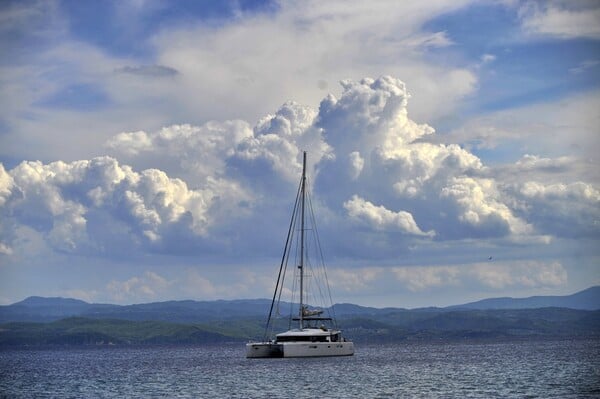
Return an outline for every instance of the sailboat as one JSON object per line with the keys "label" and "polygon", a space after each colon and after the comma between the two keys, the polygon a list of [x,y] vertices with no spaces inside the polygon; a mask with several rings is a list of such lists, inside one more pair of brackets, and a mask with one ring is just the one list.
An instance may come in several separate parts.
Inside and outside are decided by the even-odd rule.
{"label": "sailboat", "polygon": [[[354,354],[354,343],[342,336],[342,332],[337,326],[333,312],[334,311],[320,247],[312,205],[308,196],[306,170],[306,152],[303,152],[303,160],[302,175],[296,198],[274,293],[266,324],[264,336],[262,342],[251,342],[246,344],[246,358],[255,358],[350,356]],[[294,261],[298,261],[295,275],[294,284],[298,281],[299,294],[298,299],[299,305],[292,300],[291,306],[298,307],[290,312],[288,331],[277,334],[272,338],[274,323],[274,310],[278,313],[282,293],[284,289],[284,283],[291,252],[295,246],[297,252]],[[325,277],[321,282],[325,284],[331,306],[327,309],[329,314],[324,314],[325,310],[314,307],[308,304],[307,283],[310,278],[315,278],[315,273],[311,266],[312,262],[307,250],[309,246],[317,250],[320,256],[322,269]],[[314,241],[307,240],[307,232],[313,233]],[[307,222],[306,218],[307,212],[311,216]],[[296,328],[292,328],[292,323],[298,323]],[[324,291],[319,288],[321,295]]]}

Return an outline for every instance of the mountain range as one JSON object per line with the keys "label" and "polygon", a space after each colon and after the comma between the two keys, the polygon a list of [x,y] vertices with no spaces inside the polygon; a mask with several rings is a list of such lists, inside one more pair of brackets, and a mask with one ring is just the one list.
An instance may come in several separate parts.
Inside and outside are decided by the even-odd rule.
{"label": "mountain range", "polygon": [[[131,305],[95,304],[76,299],[55,297],[51,298],[33,296],[11,305],[0,306],[0,323],[13,322],[50,322],[69,317],[81,317],[101,319],[118,319],[136,321],[144,321],[149,320],[182,323],[200,323],[218,320],[228,320],[252,317],[266,317],[271,301],[267,299],[198,301],[189,300],[157,302]],[[442,308],[432,308],[412,309],[411,312],[444,312],[465,310],[533,309],[551,307],[581,310],[600,310],[600,286],[595,286],[571,295],[561,296],[536,296],[525,298],[494,298]],[[396,312],[407,312],[407,309],[390,307],[384,308],[376,308],[344,303],[334,305],[334,312],[337,317],[373,317]],[[289,309],[289,304],[282,303],[281,309]]]}
{"label": "mountain range", "polygon": [[[77,299],[30,297],[23,301],[0,307],[0,346],[110,344],[202,344],[262,338],[270,300],[172,301],[130,305],[92,304]],[[429,340],[484,339],[519,339],[563,337],[600,339],[600,287],[596,286],[572,295],[522,298],[496,298],[443,308],[428,308],[414,309],[365,307],[352,304],[336,304],[332,310],[337,318],[338,324],[356,343],[367,343]],[[282,315],[274,320],[274,331],[284,331],[290,327],[287,315]],[[280,309],[290,309],[289,304],[283,304]]]}

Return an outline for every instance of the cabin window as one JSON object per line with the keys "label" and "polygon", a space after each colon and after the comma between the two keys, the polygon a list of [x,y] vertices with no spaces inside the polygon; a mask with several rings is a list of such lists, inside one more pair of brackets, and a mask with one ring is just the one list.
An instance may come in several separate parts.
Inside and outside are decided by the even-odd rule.
{"label": "cabin window", "polygon": [[291,342],[295,341],[308,342],[327,342],[327,336],[285,336],[281,337],[277,337],[277,342]]}

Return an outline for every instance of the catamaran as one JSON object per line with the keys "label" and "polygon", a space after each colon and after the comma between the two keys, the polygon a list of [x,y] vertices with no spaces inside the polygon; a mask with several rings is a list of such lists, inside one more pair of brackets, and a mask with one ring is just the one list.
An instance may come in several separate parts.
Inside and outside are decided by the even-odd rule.
{"label": "catamaran", "polygon": [[[343,337],[342,332],[337,326],[332,301],[317,233],[315,219],[312,210],[312,203],[308,195],[306,171],[306,152],[304,152],[302,174],[296,198],[274,293],[266,324],[264,336],[262,342],[251,342],[246,344],[246,358],[299,357],[340,356],[350,356],[354,354],[354,343]],[[296,250],[295,259],[298,263],[294,281],[294,288],[298,280],[299,296],[297,305],[292,296],[291,307],[297,307],[296,312],[290,311],[288,331],[277,334],[272,339],[274,323],[274,310],[279,313],[281,295],[284,290],[284,283],[289,259],[294,247]],[[312,258],[308,254],[307,247],[315,249],[320,260],[318,265],[323,272],[320,280],[317,284],[325,285],[326,292],[329,296],[329,307],[324,310],[308,304],[307,283],[308,278],[315,278],[317,274],[312,265]],[[312,233],[313,241],[308,241],[306,237],[307,232]],[[323,295],[323,290],[320,285],[317,290]],[[306,220],[306,213],[310,213],[310,219]],[[297,321],[297,329],[291,326]]]}

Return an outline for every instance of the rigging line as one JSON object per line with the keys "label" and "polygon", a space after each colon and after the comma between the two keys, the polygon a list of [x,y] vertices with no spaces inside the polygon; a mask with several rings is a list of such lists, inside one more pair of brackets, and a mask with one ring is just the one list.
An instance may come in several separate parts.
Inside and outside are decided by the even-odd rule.
{"label": "rigging line", "polygon": [[[292,250],[295,239],[297,242],[297,236],[296,231],[298,222],[299,208],[299,204],[301,193],[301,188],[299,188],[298,199],[295,204],[293,211],[293,225],[291,230],[292,234],[288,243],[287,248],[287,252],[285,264],[285,268],[284,279],[287,274],[287,269],[289,265],[290,257],[293,251]],[[292,278],[292,295],[289,312],[288,323],[289,323],[288,328],[289,330],[291,328],[292,316],[295,291],[295,287],[296,281],[293,275]],[[281,302],[281,297],[283,293],[284,286],[284,282],[282,280],[279,293],[278,302]],[[296,258],[298,253],[294,252]]]}
{"label": "rigging line", "polygon": [[[278,289],[285,258],[289,240],[292,230],[292,226],[294,222],[294,218],[295,212],[293,212],[289,227],[285,245],[284,252],[282,256],[282,260],[280,266],[276,285],[271,304],[267,322],[265,329],[264,341],[266,341],[269,327],[271,320],[274,302],[277,294]],[[300,192],[301,183],[298,189],[296,198],[294,208],[295,209],[298,203],[299,198]]]}
{"label": "rigging line", "polygon": [[[323,285],[329,283],[323,279],[324,264],[321,253],[321,262],[317,261],[316,264],[316,268],[312,263],[311,251],[307,251],[306,264],[314,280],[315,281],[309,280],[314,284],[310,284],[311,287],[317,286],[315,290],[310,289],[311,298],[317,307],[327,308],[332,305],[331,297],[328,305],[323,292]],[[316,220],[312,203],[312,199],[308,187],[305,197],[307,199],[310,225],[306,229],[312,231],[311,239],[306,242],[307,248],[314,246],[315,250],[319,250],[320,246],[315,232],[316,226]],[[327,310],[328,315],[331,317],[330,311]],[[317,257],[318,259],[319,251],[316,251]]]}
{"label": "rigging line", "polygon": [[281,300],[281,296],[283,292],[284,283],[285,277],[287,273],[287,269],[289,262],[289,258],[292,251],[291,250],[293,242],[296,237],[295,233],[298,217],[298,212],[296,211],[298,207],[298,201],[296,201],[294,209],[292,216],[292,220],[293,222],[291,228],[291,235],[286,242],[286,253],[284,274],[283,274],[279,292],[278,301],[279,303]]}
{"label": "rigging line", "polygon": [[[306,276],[307,275],[313,278],[307,281],[307,293],[310,294],[314,302],[318,302],[315,294],[312,289],[313,285],[314,285],[312,280],[314,279],[318,289],[318,274],[314,268],[313,269],[311,252],[312,246],[312,241],[314,240],[314,234],[310,234],[313,240],[307,239],[305,242],[306,253],[305,256],[305,266],[307,270]],[[308,207],[309,215],[311,215],[310,208],[310,197],[309,192],[307,187],[305,197],[309,205]],[[305,226],[305,231],[312,231],[311,227],[315,220],[311,217],[309,221],[309,226]]]}
{"label": "rigging line", "polygon": [[[320,307],[324,307],[324,296],[322,292],[320,274],[317,268],[313,267],[311,254],[315,239],[314,230],[315,220],[314,213],[312,209],[312,203],[309,186],[304,189],[306,190],[305,197],[308,203],[308,212],[310,216],[310,220],[309,226],[305,226],[305,231],[309,231],[312,232],[311,237],[313,239],[306,240],[305,247],[306,245],[305,266],[308,271],[308,275],[313,278],[307,280],[307,287],[306,292],[309,294],[314,306]],[[315,285],[317,290],[312,290]],[[320,297],[318,297],[316,291],[318,291]],[[307,181],[307,187],[309,185]],[[316,244],[314,248],[317,248]]]}
{"label": "rigging line", "polygon": [[[292,252],[294,253],[294,265],[298,264],[298,233],[297,235],[298,220],[300,212],[299,201],[295,207],[293,212],[294,222],[292,229],[292,235],[288,244],[287,253],[285,261],[285,266],[286,274]],[[296,288],[297,280],[295,275],[296,269],[294,266],[292,274],[292,294],[289,308],[288,329],[292,329],[292,320],[294,312],[294,302],[296,298]],[[283,293],[283,283],[282,281],[279,295],[278,302],[281,302],[281,296]],[[292,247],[297,250],[292,251]]]}
{"label": "rigging line", "polygon": [[[330,286],[328,281],[328,277],[327,272],[325,267],[324,258],[321,245],[320,244],[320,238],[315,220],[313,223],[314,232],[316,237],[316,242],[318,249],[319,253],[324,276],[329,297],[330,304],[330,308],[332,313],[331,315],[333,319],[334,326],[337,328],[337,320],[335,312],[335,308],[333,303]],[[309,204],[310,212],[312,217],[314,221],[314,214],[311,200],[309,195]]]}
{"label": "rigging line", "polygon": [[[297,211],[296,213],[297,205],[296,206],[293,213],[294,217],[293,219],[292,236],[288,245],[287,253],[285,262],[285,266],[283,278],[280,287],[278,301],[278,305],[281,301],[281,296],[283,292],[284,284],[284,280],[287,273],[287,269],[289,264],[289,259],[291,252],[292,254],[291,248],[294,240],[297,236],[294,235],[296,228],[298,217]],[[288,329],[291,328],[291,321],[293,309],[292,307],[294,302],[295,286],[296,282],[295,278],[292,278],[292,295],[289,312],[290,312],[289,325]],[[294,255],[297,257],[297,254]]]}

